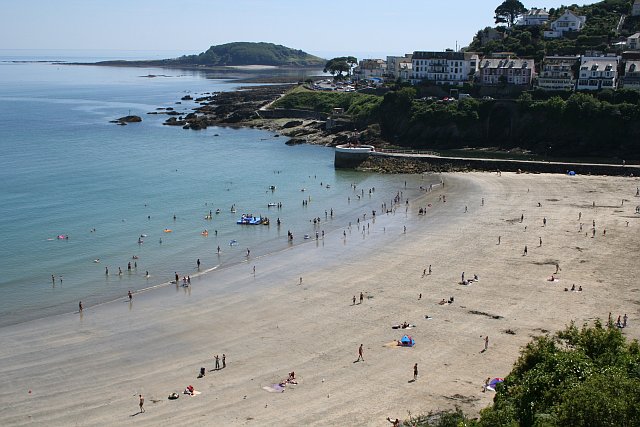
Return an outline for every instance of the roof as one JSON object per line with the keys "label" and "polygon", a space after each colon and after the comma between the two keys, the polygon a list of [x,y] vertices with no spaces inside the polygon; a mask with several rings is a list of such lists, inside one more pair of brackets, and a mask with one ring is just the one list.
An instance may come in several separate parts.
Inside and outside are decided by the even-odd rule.
{"label": "roof", "polygon": [[607,57],[600,58],[587,58],[583,59],[580,69],[582,70],[597,71],[616,71],[617,62],[617,58]]}
{"label": "roof", "polygon": [[500,68],[515,69],[533,69],[534,64],[534,60],[530,59],[514,59],[509,58],[505,59],[483,59],[480,64],[480,69],[496,69]]}
{"label": "roof", "polygon": [[473,55],[477,55],[473,53],[448,51],[440,52],[418,51],[415,51],[413,54],[412,59],[435,59],[458,60],[467,60],[472,59]]}
{"label": "roof", "polygon": [[556,21],[559,21],[563,17],[567,15],[570,15],[581,21],[585,22],[586,20],[586,16],[580,16],[575,14],[575,13],[568,9],[567,8],[564,12]]}
{"label": "roof", "polygon": [[544,16],[548,17],[549,15],[549,13],[544,9],[538,9],[532,8],[532,9],[528,11],[525,15],[526,16]]}
{"label": "roof", "polygon": [[640,60],[636,61],[627,61],[625,65],[625,69],[627,73],[635,73],[640,72]]}

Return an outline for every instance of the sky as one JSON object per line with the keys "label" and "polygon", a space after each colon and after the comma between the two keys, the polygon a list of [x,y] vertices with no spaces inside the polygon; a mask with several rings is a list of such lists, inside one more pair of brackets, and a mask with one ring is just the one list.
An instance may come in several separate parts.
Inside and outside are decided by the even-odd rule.
{"label": "sky", "polygon": [[[325,58],[348,54],[359,58],[400,55],[418,50],[441,50],[466,46],[478,30],[494,25],[494,10],[503,0],[422,0],[408,1],[370,0],[359,2],[328,0],[309,2],[302,0],[36,0],[20,1],[4,0],[0,12],[0,49],[52,49],[173,51],[187,54],[198,53],[213,45],[236,41],[265,41],[303,50]],[[522,1],[526,8],[559,7],[563,2],[548,0]],[[594,1],[582,1],[577,4],[590,4]]]}

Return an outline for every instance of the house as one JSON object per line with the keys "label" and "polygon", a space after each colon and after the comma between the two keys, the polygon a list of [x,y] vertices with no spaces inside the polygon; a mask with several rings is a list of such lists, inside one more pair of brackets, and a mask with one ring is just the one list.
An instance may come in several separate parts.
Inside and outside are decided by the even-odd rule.
{"label": "house", "polygon": [[580,56],[545,56],[537,80],[536,87],[540,89],[551,91],[574,90],[576,83],[574,68],[579,64]]}
{"label": "house", "polygon": [[354,70],[354,74],[357,78],[361,79],[365,79],[377,78],[381,79],[385,74],[387,70],[386,63],[383,59],[364,59],[359,61],[359,65]]}
{"label": "house", "polygon": [[621,87],[625,89],[630,89],[640,91],[640,60],[627,60],[624,65],[624,75],[620,79]]}
{"label": "house", "polygon": [[544,38],[558,38],[563,37],[566,32],[573,31],[580,31],[584,26],[586,22],[586,16],[577,16],[571,11],[567,9],[559,18],[550,24],[550,30],[544,31]]}
{"label": "house", "polygon": [[395,80],[399,78],[402,80],[408,80],[410,76],[410,71],[412,63],[412,54],[406,54],[403,56],[387,56],[387,71],[386,75],[388,79]]}
{"label": "house", "polygon": [[516,24],[522,26],[539,26],[543,25],[548,22],[549,18],[549,13],[544,9],[539,9],[533,8],[524,14],[521,18]]}
{"label": "house", "polygon": [[483,58],[479,67],[479,72],[478,85],[483,86],[511,85],[518,86],[530,86],[535,73],[535,65],[533,59],[518,59],[510,58]]}
{"label": "house", "polygon": [[635,2],[633,3],[631,15],[634,16],[640,16],[640,0],[635,0]]}
{"label": "house", "polygon": [[479,58],[477,54],[470,52],[457,52],[450,50],[442,52],[415,51],[412,56],[412,72],[410,80],[414,85],[424,80],[440,85],[447,84],[457,86],[461,86],[472,79],[478,69]]}
{"label": "house", "polygon": [[634,34],[627,38],[627,42],[626,44],[628,49],[635,50],[640,50],[640,32]]}
{"label": "house", "polygon": [[614,55],[606,56],[592,56],[582,55],[576,90],[591,90],[610,89],[615,90],[618,80],[618,69],[619,57]]}

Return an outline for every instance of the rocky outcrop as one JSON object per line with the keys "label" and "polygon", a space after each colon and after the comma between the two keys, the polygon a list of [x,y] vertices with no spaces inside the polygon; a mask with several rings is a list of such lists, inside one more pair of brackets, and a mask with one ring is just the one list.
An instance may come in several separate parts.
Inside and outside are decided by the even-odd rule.
{"label": "rocky outcrop", "polygon": [[121,125],[125,125],[128,123],[137,123],[142,121],[142,117],[134,115],[129,115],[117,119],[115,120],[111,120],[110,123],[115,123]]}

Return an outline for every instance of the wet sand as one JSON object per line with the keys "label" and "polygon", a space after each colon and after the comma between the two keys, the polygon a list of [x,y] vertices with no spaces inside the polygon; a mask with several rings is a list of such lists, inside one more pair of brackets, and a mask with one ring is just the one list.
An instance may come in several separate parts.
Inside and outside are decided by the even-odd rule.
{"label": "wet sand", "polygon": [[[402,203],[393,215],[378,214],[364,234],[353,225],[345,240],[340,230],[290,249],[192,279],[190,289],[172,286],[134,295],[131,305],[128,298],[84,310],[0,329],[0,377],[5,385],[0,393],[0,425],[160,425],[184,423],[199,425],[390,425],[385,419],[458,406],[472,415],[491,403],[493,393],[481,393],[484,378],[507,375],[520,350],[533,336],[562,329],[572,319],[578,324],[627,313],[629,325],[623,332],[631,338],[639,338],[637,306],[640,302],[638,251],[640,244],[640,215],[633,213],[640,200],[634,196],[640,181],[634,178],[472,173],[444,175],[445,186],[412,201],[407,215]],[[404,331],[390,328],[403,320],[418,326],[407,332],[417,341],[414,348],[392,348],[384,345],[401,338]],[[299,383],[272,394],[262,389],[287,377],[294,370]],[[227,356],[227,368],[212,372],[215,354]],[[477,273],[479,281],[468,286],[458,284],[463,270],[467,279]],[[203,393],[192,397],[181,394],[189,383]],[[139,394],[144,394],[146,413],[137,415]],[[557,262],[561,266],[557,282],[548,282]],[[364,362],[355,362],[360,343],[364,344]],[[352,297],[364,293],[364,303],[352,305]],[[414,362],[419,364],[419,379],[412,383]],[[584,292],[565,292],[574,282]],[[438,305],[438,301],[454,296],[453,304]],[[171,392],[181,393],[176,401],[166,399]],[[200,367],[206,367],[206,377],[197,379]],[[578,212],[582,212],[583,232],[579,232]],[[488,351],[482,352],[486,335],[490,336]],[[417,215],[419,207],[427,207],[427,215]],[[433,274],[421,277],[431,263]],[[593,219],[597,222],[595,238],[591,232]],[[446,203],[437,200],[445,193]]]}

